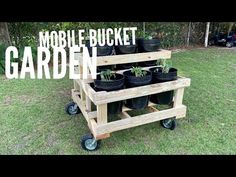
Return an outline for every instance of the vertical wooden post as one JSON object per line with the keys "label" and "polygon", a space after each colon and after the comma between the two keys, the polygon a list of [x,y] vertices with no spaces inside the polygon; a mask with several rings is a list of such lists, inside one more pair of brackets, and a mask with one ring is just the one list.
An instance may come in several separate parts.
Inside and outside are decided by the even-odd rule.
{"label": "vertical wooden post", "polygon": [[[84,92],[82,87],[80,85],[80,94],[82,101],[85,101],[86,100],[86,96],[85,92]],[[83,71],[83,67],[80,62],[79,68],[79,72],[82,77],[83,72],[82,74]]]}
{"label": "vertical wooden post", "polygon": [[97,121],[98,125],[105,124],[107,123],[107,116],[108,118],[107,113],[107,104],[100,104],[102,105],[97,105]]}
{"label": "vertical wooden post", "polygon": [[184,92],[184,88],[181,88],[177,89],[175,94],[174,101],[174,107],[177,107],[182,105],[183,98]]}
{"label": "vertical wooden post", "polygon": [[73,80],[74,85],[74,89],[77,91],[81,91],[80,90],[79,84],[75,81],[77,80]]}
{"label": "vertical wooden post", "polygon": [[87,111],[91,111],[92,107],[91,109],[91,101],[89,97],[87,95],[86,98],[86,109]]}

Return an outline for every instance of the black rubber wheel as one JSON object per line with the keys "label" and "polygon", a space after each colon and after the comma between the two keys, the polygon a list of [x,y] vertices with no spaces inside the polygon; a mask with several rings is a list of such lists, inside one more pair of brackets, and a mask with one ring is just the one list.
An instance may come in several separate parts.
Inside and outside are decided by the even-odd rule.
{"label": "black rubber wheel", "polygon": [[167,129],[174,130],[176,127],[176,122],[175,118],[168,118],[170,119],[165,119],[160,121],[161,126]]}
{"label": "black rubber wheel", "polygon": [[81,139],[81,145],[84,150],[90,151],[94,151],[100,148],[101,142],[101,140],[95,140],[92,134],[88,134],[84,135]]}
{"label": "black rubber wheel", "polygon": [[70,103],[68,103],[65,107],[65,111],[70,115],[75,115],[79,113],[80,113],[80,109],[79,108],[76,104],[77,103],[72,102]]}
{"label": "black rubber wheel", "polygon": [[233,47],[233,42],[227,42],[226,45],[226,47],[230,48]]}

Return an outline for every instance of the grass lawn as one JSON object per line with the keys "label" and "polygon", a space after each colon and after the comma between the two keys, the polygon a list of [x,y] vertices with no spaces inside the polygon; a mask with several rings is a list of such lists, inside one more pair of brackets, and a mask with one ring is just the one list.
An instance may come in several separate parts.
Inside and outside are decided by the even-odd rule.
{"label": "grass lawn", "polygon": [[142,126],[113,133],[111,137],[103,141],[100,150],[93,152],[88,152],[83,150],[80,146],[80,139],[82,135],[89,132],[86,121],[81,114],[72,117],[66,114],[64,110],[64,106],[71,101],[70,91],[73,85],[71,80],[66,78],[61,80],[8,80],[1,76],[0,77],[0,154],[236,154],[236,50],[212,48],[208,49],[194,49],[182,52],[174,53],[172,58],[174,67],[178,68],[180,75],[190,77],[191,79],[191,86],[187,88],[184,97],[184,104],[188,106],[187,113],[187,117],[177,121],[177,128],[173,131],[167,130],[161,127],[159,122],[149,124]]}

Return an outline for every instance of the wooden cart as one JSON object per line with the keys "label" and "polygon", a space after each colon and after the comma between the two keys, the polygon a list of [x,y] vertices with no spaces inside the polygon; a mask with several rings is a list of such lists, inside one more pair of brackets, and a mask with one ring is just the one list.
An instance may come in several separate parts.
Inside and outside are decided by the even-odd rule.
{"label": "wooden cart", "polygon": [[[83,80],[79,79],[74,81],[74,89],[72,89],[72,98],[74,102],[67,105],[67,113],[75,114],[81,111],[87,122],[91,133],[82,137],[81,142],[82,147],[87,150],[96,150],[100,145],[100,140],[110,137],[110,133],[117,131],[150,123],[158,121],[168,120],[175,124],[175,120],[186,116],[186,106],[182,104],[184,88],[190,86],[190,78],[178,77],[177,80],[161,83],[152,84],[133,88],[129,88],[116,91],[109,91],[111,92],[102,91],[96,92],[91,85],[94,81],[91,79]],[[121,119],[116,121],[108,122],[108,108],[107,104],[109,103],[127,99],[150,95],[163,92],[170,91],[175,91],[172,107],[168,109],[159,111],[158,109],[153,106],[157,105],[151,102],[150,101],[146,109],[150,111],[146,114],[131,117],[128,112],[132,109],[123,106],[122,113],[118,115]],[[161,50],[156,52],[140,53],[121,55],[117,55],[97,57],[97,66],[112,65],[136,62],[151,61],[163,58],[167,59],[171,58],[171,51],[165,50]],[[92,112],[92,103],[96,106],[96,110]],[[81,73],[82,67],[80,64],[78,71]],[[120,70],[116,73],[122,73],[126,70]],[[142,69],[148,69],[151,67],[145,67]],[[81,58],[79,58],[79,59],[82,64]],[[174,117],[175,119],[169,119]]]}

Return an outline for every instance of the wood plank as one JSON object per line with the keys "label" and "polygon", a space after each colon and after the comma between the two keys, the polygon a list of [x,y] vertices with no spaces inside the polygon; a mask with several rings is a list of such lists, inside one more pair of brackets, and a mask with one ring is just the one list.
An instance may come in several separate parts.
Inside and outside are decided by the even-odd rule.
{"label": "wood plank", "polygon": [[87,111],[91,111],[92,107],[92,105],[91,101],[87,95],[86,97],[86,107]]}
{"label": "wood plank", "polygon": [[184,88],[180,88],[176,90],[174,98],[174,107],[181,106],[182,104],[184,92]]}
{"label": "wood plank", "polygon": [[88,96],[92,102],[94,102],[94,98],[96,94],[95,90],[88,84],[86,84],[81,80],[76,80],[76,81],[80,86],[85,93],[87,97]]}
{"label": "wood plank", "polygon": [[88,117],[86,118],[91,119],[98,117],[97,116],[97,111],[92,111],[90,112],[86,110]]}
{"label": "wood plank", "polygon": [[92,134],[95,135],[96,134],[96,130],[97,124],[95,120],[96,119],[89,119],[88,124],[88,126]]}
{"label": "wood plank", "polygon": [[146,61],[151,61],[159,59],[167,59],[171,58],[171,51],[162,49],[162,50],[154,52],[140,53],[131,54],[119,55],[107,56],[103,56],[97,57],[97,66],[111,65],[128,63],[132,63]]}
{"label": "wood plank", "polygon": [[110,133],[105,133],[107,134],[100,134],[95,136],[94,134],[94,136],[96,140],[99,140],[109,138],[111,136]]}
{"label": "wood plank", "polygon": [[[157,104],[150,101],[149,100],[148,107],[154,106],[158,105]],[[156,108],[155,107],[155,109],[156,109]]]}
{"label": "wood plank", "polygon": [[85,101],[86,95],[81,86],[80,89],[80,94],[82,101]]}
{"label": "wood plank", "polygon": [[80,87],[78,83],[74,80],[73,79],[74,88],[75,90],[80,91]]}
{"label": "wood plank", "polygon": [[128,118],[132,117],[126,112],[121,112],[118,116],[122,119]]}
{"label": "wood plank", "polygon": [[174,90],[185,87],[190,86],[190,79],[188,78],[183,78],[176,80],[163,83],[152,84],[144,86],[137,87],[119,90],[117,91],[105,92],[98,92],[97,91],[96,96],[93,101],[96,105],[101,104],[103,104],[117,101],[124,100],[137,97],[150,95],[167,91]]}
{"label": "wood plank", "polygon": [[107,123],[108,124],[99,125],[97,126],[96,131],[97,135],[102,134],[109,133],[125,129],[142,125],[165,119],[176,116],[180,117],[184,117],[186,114],[186,106],[182,105],[182,106],[165,110],[160,111],[146,114],[133,117],[116,121]]}
{"label": "wood plank", "polygon": [[92,119],[97,117],[97,111],[95,111],[91,112],[86,109],[86,106],[84,101],[82,101],[79,95],[79,92],[76,92],[73,88],[72,91],[72,98],[74,102],[78,105],[83,115],[87,121],[87,123],[89,119]]}
{"label": "wood plank", "polygon": [[102,105],[97,105],[97,121],[98,125],[106,124],[107,122],[107,116],[108,118],[107,113],[107,104],[100,104]]}
{"label": "wood plank", "polygon": [[148,112],[155,112],[160,111],[158,109],[152,106],[150,106],[146,108],[150,111]]}
{"label": "wood plank", "polygon": [[[122,108],[122,112],[125,112],[133,110],[134,109],[129,108],[124,105]],[[149,108],[147,107],[158,105],[149,101],[148,106],[145,108]]]}
{"label": "wood plank", "polygon": [[97,123],[96,123],[95,119],[91,119],[88,121],[88,125],[91,132],[96,140],[98,140],[108,138],[110,137],[110,133],[103,134],[97,135],[96,132]]}
{"label": "wood plank", "polygon": [[73,88],[72,90],[72,98],[74,102],[78,105],[80,110],[84,116],[87,122],[88,122],[88,115],[86,111],[86,108],[84,103],[78,95],[79,94],[75,92]]}
{"label": "wood plank", "polygon": [[[113,72],[115,73],[124,74],[122,73],[131,69],[126,69],[122,70],[117,70]],[[149,70],[150,68],[157,67],[159,65],[155,66],[143,67],[141,68],[144,70]]]}
{"label": "wood plank", "polygon": [[122,112],[125,112],[133,110],[134,109],[129,108],[125,106],[122,107]]}

